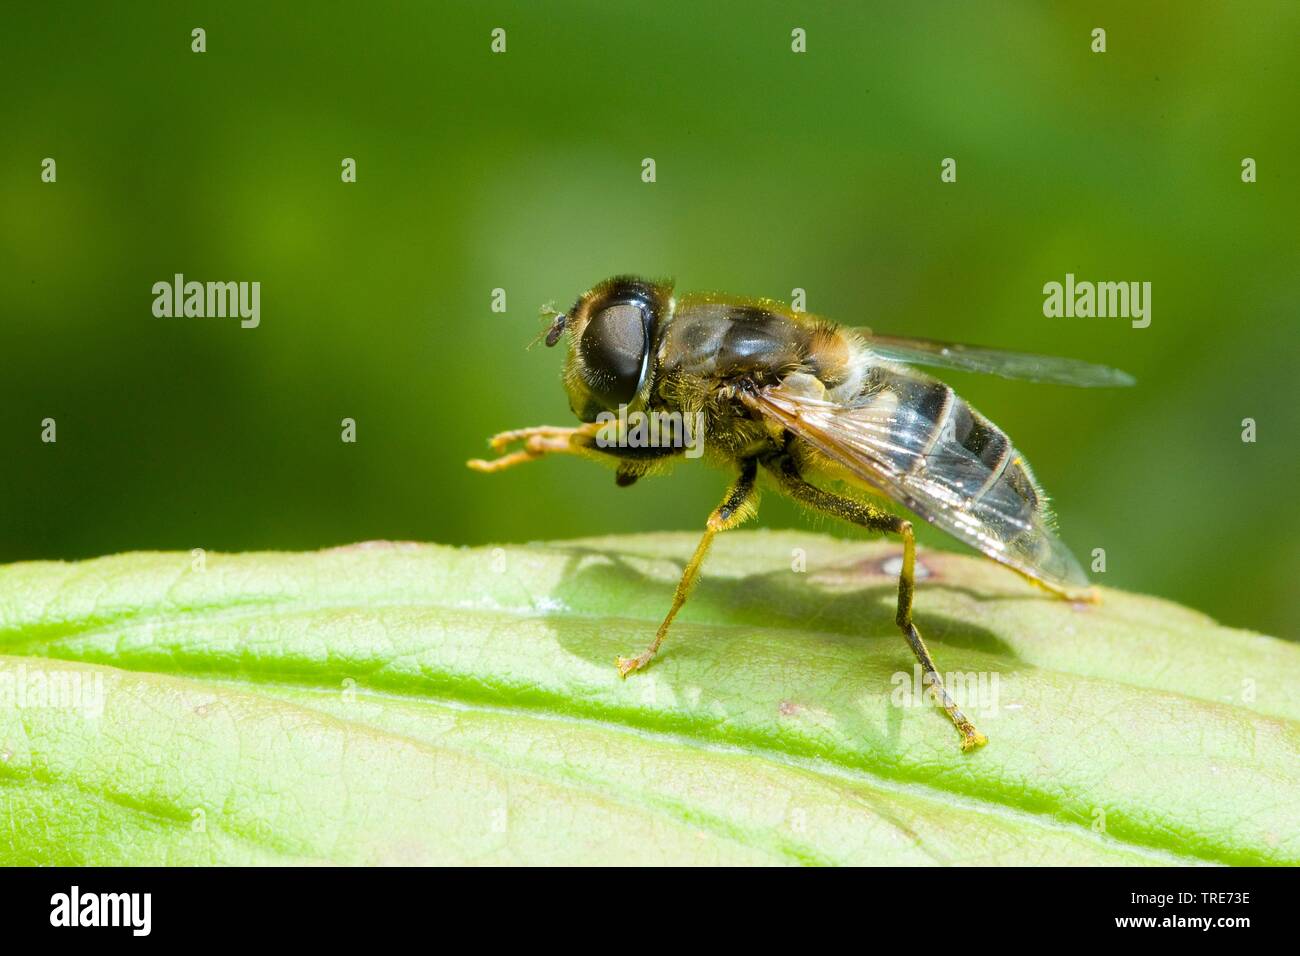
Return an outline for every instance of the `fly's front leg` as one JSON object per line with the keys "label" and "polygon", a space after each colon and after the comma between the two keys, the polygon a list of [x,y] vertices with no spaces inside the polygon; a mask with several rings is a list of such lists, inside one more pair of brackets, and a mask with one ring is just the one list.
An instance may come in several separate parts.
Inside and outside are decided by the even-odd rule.
{"label": "fly's front leg", "polygon": [[522,442],[522,448],[503,454],[493,460],[475,459],[466,462],[469,468],[484,473],[493,473],[539,458],[547,454],[568,453],[577,454],[585,450],[585,442],[599,430],[599,424],[594,423],[574,428],[541,426],[501,432],[491,438],[489,443],[494,452],[502,453],[513,444]]}
{"label": "fly's front leg", "polygon": [[923,670],[924,678],[937,702],[941,705],[962,737],[961,749],[970,750],[987,743],[987,738],[980,733],[957,706],[946,689],[923,640],[912,620],[912,603],[914,590],[915,542],[911,521],[843,496],[832,494],[810,484],[802,477],[795,462],[787,456],[767,464],[786,491],[798,501],[819,511],[839,517],[873,531],[900,535],[903,542],[903,560],[899,578],[896,621]]}
{"label": "fly's front leg", "polygon": [[630,673],[646,666],[658,651],[676,615],[685,602],[698,577],[698,572],[715,536],[720,532],[735,527],[756,513],[756,486],[757,460],[749,459],[741,463],[741,473],[724,500],[709,516],[704,534],[678,583],[670,610],[658,629],[653,641],[642,654],[632,658],[618,657],[615,662],[621,677],[625,677]]}

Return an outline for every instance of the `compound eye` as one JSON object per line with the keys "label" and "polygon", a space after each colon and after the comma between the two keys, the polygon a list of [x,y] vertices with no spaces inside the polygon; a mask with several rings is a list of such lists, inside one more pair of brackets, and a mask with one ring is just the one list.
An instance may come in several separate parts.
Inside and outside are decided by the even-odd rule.
{"label": "compound eye", "polygon": [[638,302],[624,302],[607,306],[590,319],[581,337],[580,350],[586,372],[586,383],[595,396],[611,408],[631,401],[641,385],[646,371],[649,348],[647,312]]}

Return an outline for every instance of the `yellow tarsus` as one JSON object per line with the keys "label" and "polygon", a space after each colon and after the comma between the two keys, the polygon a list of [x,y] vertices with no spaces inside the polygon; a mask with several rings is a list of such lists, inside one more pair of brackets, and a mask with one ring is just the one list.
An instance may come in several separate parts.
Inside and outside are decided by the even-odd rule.
{"label": "yellow tarsus", "polygon": [[494,473],[534,460],[548,454],[578,453],[579,449],[573,443],[573,439],[594,434],[599,426],[593,424],[574,428],[550,426],[538,426],[501,432],[489,438],[489,444],[493,451],[503,453],[513,443],[523,441],[523,448],[491,460],[473,459],[467,462],[468,467],[481,473]]}

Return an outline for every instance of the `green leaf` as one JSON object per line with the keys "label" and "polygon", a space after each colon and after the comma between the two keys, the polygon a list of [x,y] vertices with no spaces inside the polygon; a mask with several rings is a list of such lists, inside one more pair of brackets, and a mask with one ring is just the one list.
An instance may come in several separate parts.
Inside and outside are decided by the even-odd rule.
{"label": "green leaf", "polygon": [[914,659],[893,624],[897,546],[786,532],[733,532],[720,536],[695,593],[651,668],[620,681],[613,659],[644,648],[665,610],[695,535],[655,535],[488,549],[374,543],[309,554],[206,555],[137,553],[75,563],[27,563],[0,568],[0,864],[381,863],[719,863],[1034,864],[1300,864],[1300,646],[1223,626],[1164,601],[1107,591],[1102,606],[1077,606],[1045,596],[990,561],[924,550],[915,614],[943,673],[971,675],[952,689],[991,743],[966,754],[941,710],[923,701],[908,705]]}

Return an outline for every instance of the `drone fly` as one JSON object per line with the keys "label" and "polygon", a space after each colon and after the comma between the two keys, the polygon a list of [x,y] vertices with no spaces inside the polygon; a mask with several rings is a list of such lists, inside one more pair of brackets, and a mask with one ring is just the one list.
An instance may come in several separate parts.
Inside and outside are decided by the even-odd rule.
{"label": "drone fly", "polygon": [[567,335],[569,346],[563,377],[571,408],[583,425],[571,428],[542,426],[500,433],[489,441],[498,458],[468,462],[476,471],[495,472],[554,453],[575,454],[612,464],[621,487],[662,469],[684,453],[682,441],[648,443],[623,441],[628,412],[665,415],[703,423],[705,455],[735,472],[735,480],[706,523],[705,531],[676,588],[671,606],[648,647],[638,656],[616,659],[622,677],[649,665],[695,582],[713,537],[755,516],[760,468],[777,490],[803,505],[879,533],[898,535],[903,547],[895,620],[923,670],[924,680],[959,732],[963,751],[987,742],[950,696],[912,619],[915,549],[912,521],[880,506],[886,498],[1062,598],[1096,600],[1080,564],[1055,534],[1045,498],[1026,461],[1005,433],[941,382],[912,368],[916,365],[936,366],[1074,386],[1121,386],[1134,382],[1124,372],[1079,361],[872,333],[792,310],[775,300],[739,298],[709,293],[675,296],[672,284],[619,275],[583,293],[569,312],[552,312],[545,340],[550,347]]}

